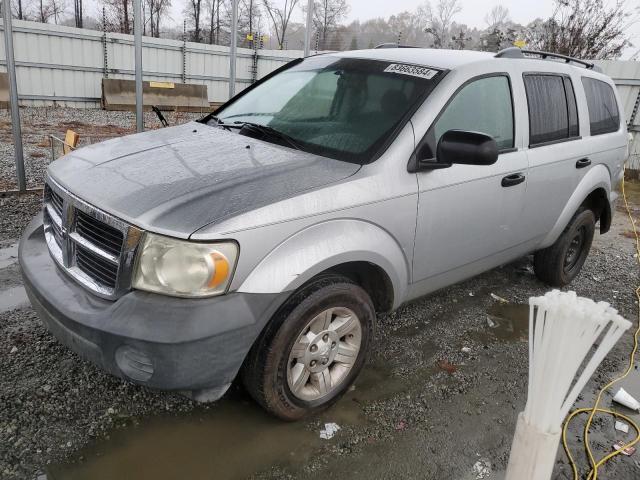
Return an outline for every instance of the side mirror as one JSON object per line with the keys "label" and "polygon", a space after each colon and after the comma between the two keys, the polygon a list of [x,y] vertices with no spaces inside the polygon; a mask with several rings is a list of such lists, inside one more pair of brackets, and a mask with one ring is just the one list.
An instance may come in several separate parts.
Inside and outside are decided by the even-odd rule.
{"label": "side mirror", "polygon": [[454,164],[479,165],[492,165],[497,161],[498,155],[498,148],[494,139],[490,136],[480,132],[457,130],[448,130],[440,138],[437,145],[436,154],[436,158],[422,158],[419,151],[418,166],[420,170],[447,168]]}
{"label": "side mirror", "polygon": [[490,136],[486,134],[478,132],[458,130],[449,130],[442,135],[437,146],[436,157],[439,162],[451,164],[482,165],[492,165],[497,161],[498,155],[498,148],[494,139]]}

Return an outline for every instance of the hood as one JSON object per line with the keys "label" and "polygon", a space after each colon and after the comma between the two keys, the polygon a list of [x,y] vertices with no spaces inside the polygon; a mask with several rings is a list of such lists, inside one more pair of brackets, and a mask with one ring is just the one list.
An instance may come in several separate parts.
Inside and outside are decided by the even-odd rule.
{"label": "hood", "polygon": [[275,145],[221,129],[193,122],[182,125],[118,138],[76,150],[51,164],[47,173],[55,181],[83,200],[115,216],[146,230],[184,238],[202,227],[296,195],[301,192],[339,181],[356,173],[360,166]]}

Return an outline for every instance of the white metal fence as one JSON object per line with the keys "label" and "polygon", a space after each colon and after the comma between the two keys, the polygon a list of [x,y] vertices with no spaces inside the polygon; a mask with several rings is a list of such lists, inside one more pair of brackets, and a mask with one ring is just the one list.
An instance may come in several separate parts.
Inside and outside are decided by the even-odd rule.
{"label": "white metal fence", "polygon": [[[112,33],[24,21],[15,20],[13,24],[16,71],[20,104],[34,106],[55,105],[75,107],[98,107],[101,95],[101,78],[134,79],[134,43],[132,35]],[[143,75],[145,81],[164,81],[206,84],[210,102],[222,102],[228,99],[229,57],[229,48],[222,46],[143,37]],[[302,50],[255,50],[238,48],[236,93],[246,87],[256,78],[260,78],[287,62],[304,55]],[[4,44],[0,41],[0,70],[6,71]]]}
{"label": "white metal fence", "polygon": [[595,61],[604,71],[608,75],[614,80],[621,100],[626,122],[629,130],[634,137],[631,146],[629,159],[627,163],[627,168],[638,171],[640,170],[640,62],[636,61]]}
{"label": "white metal fence", "polygon": [[[53,105],[94,108],[100,106],[101,78],[134,79],[134,36],[16,20],[13,24],[17,82],[20,104],[38,106]],[[209,102],[222,102],[228,99],[229,65],[229,47],[144,37],[143,42],[143,78],[148,81],[165,81],[203,84],[207,86]],[[622,100],[627,122],[634,137],[628,167],[640,171],[640,61],[598,61],[599,65],[614,79]],[[302,50],[254,50],[239,48],[237,56],[236,92],[287,62],[304,55]],[[0,71],[6,70],[4,43],[0,42]]]}

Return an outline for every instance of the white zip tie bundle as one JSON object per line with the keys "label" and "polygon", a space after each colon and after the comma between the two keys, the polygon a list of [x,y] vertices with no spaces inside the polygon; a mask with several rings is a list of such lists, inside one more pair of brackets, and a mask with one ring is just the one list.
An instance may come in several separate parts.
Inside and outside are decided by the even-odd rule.
{"label": "white zip tie bundle", "polygon": [[[529,340],[529,379],[527,403],[524,412],[524,418],[529,424],[537,426],[542,432],[555,433],[560,431],[561,424],[584,387],[600,363],[626,330],[631,327],[631,323],[623,318],[606,302],[595,302],[590,299],[578,297],[575,292],[562,292],[554,290],[541,297],[530,297]],[[585,362],[595,343],[599,338],[600,342],[577,379],[579,368]]]}
{"label": "white zip tie bundle", "polygon": [[[548,480],[551,476],[561,433],[561,425],[578,396],[600,363],[626,330],[631,327],[631,323],[623,318],[606,302],[595,302],[586,298],[579,297],[573,292],[562,292],[554,290],[541,297],[530,297],[529,334],[529,371],[528,394],[525,410],[519,415],[506,476],[506,480]],[[592,346],[599,341],[595,351]]]}

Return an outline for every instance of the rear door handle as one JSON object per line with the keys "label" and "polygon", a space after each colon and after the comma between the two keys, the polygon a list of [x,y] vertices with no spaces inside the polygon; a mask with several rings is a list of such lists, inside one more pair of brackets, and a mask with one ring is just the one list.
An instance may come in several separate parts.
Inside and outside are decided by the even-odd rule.
{"label": "rear door handle", "polygon": [[502,187],[509,187],[517,185],[524,182],[525,181],[525,177],[524,175],[520,173],[515,173],[517,174],[512,174],[507,176],[502,179],[501,183]]}
{"label": "rear door handle", "polygon": [[588,158],[584,158],[579,160],[576,162],[576,168],[579,169],[587,167],[591,165],[591,160]]}

